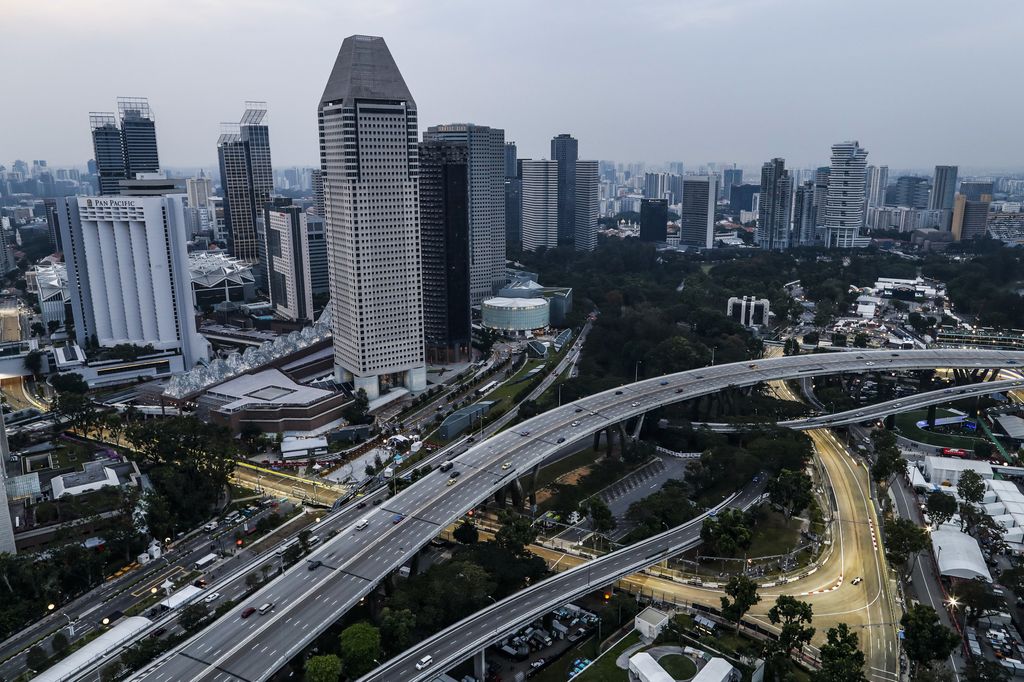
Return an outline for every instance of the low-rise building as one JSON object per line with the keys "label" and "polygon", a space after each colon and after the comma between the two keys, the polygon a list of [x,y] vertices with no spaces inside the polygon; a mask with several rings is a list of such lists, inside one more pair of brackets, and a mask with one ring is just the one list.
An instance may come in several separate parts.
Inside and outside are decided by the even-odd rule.
{"label": "low-rise building", "polygon": [[118,486],[126,484],[137,484],[139,473],[137,466],[134,462],[130,461],[119,462],[115,461],[92,461],[84,464],[82,470],[54,477],[51,481],[52,497],[56,499],[66,496],[75,496],[99,490],[106,487]]}
{"label": "low-rise building", "polygon": [[647,607],[635,616],[634,624],[636,629],[642,637],[649,640],[653,640],[657,638],[668,622],[669,615],[652,607]]}

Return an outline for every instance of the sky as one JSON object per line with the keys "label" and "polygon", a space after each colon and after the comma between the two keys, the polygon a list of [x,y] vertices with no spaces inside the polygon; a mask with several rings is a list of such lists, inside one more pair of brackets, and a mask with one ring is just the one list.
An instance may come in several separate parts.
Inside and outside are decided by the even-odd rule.
{"label": "sky", "polygon": [[356,33],[384,36],[418,105],[420,126],[467,121],[502,128],[524,157],[547,158],[551,136],[567,131],[579,139],[580,157],[654,163],[681,161],[692,169],[708,162],[734,162],[751,167],[779,155],[793,168],[827,164],[831,143],[856,138],[869,152],[868,162],[898,168],[929,168],[936,164],[958,164],[967,170],[1024,168],[1024,89],[1019,87],[1024,2],[1013,0],[715,0],[93,0],[0,0],[5,30],[0,45],[0,163],[41,158],[54,165],[83,165],[92,155],[87,113],[115,110],[117,96],[147,96],[156,117],[160,155],[163,166],[214,166],[220,121],[238,121],[246,100],[266,100],[274,166],[318,165],[316,107],[343,38]]}

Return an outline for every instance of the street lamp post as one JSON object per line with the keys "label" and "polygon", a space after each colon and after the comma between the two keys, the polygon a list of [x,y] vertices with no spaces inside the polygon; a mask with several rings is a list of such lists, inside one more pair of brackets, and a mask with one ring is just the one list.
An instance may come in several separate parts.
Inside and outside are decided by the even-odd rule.
{"label": "street lamp post", "polygon": [[642,360],[639,360],[635,362],[634,382],[635,384],[638,380],[638,371],[639,367],[642,363]]}

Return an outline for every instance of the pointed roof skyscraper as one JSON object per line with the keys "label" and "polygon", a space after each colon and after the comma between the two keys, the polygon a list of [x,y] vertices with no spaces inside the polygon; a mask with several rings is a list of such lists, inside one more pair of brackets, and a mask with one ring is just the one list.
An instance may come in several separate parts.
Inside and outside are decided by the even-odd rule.
{"label": "pointed roof skyscraper", "polygon": [[415,109],[415,102],[383,38],[375,36],[355,35],[344,39],[321,99],[321,103],[360,99],[383,99],[405,101],[409,108]]}

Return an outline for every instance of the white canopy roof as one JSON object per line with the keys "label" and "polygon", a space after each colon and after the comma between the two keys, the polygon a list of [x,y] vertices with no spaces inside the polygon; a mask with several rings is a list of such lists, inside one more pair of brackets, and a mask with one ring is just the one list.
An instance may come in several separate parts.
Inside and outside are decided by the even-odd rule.
{"label": "white canopy roof", "polygon": [[977,540],[949,524],[945,524],[932,533],[932,545],[938,566],[941,575],[966,579],[981,578],[990,583],[992,579],[979,546]]}

